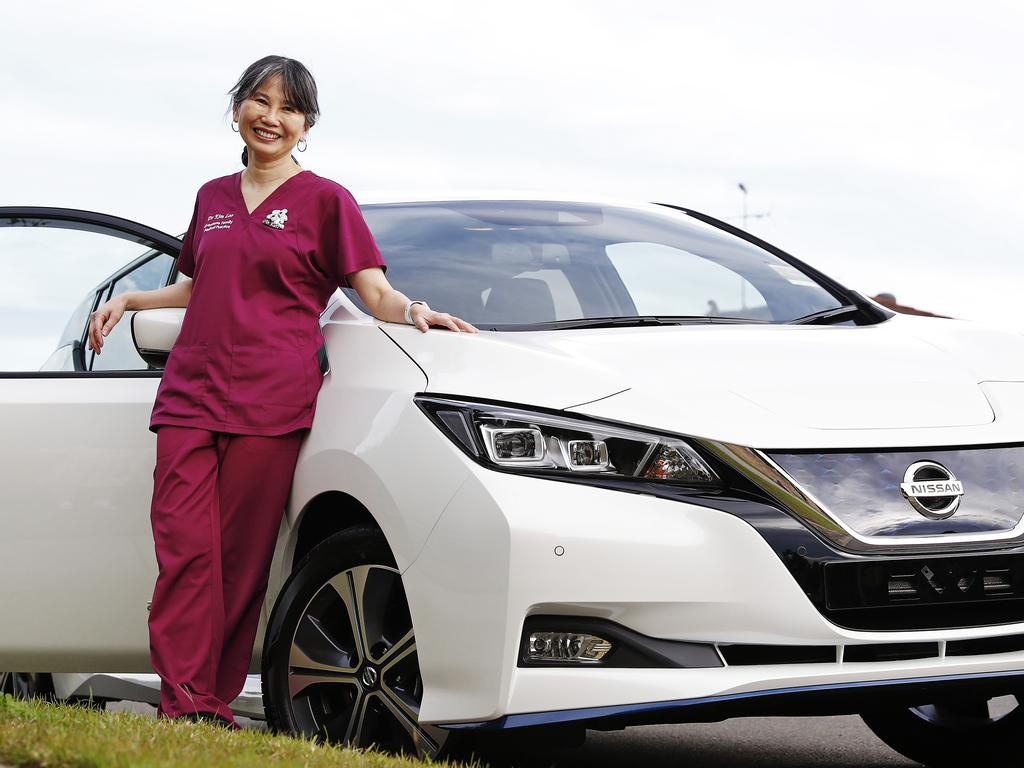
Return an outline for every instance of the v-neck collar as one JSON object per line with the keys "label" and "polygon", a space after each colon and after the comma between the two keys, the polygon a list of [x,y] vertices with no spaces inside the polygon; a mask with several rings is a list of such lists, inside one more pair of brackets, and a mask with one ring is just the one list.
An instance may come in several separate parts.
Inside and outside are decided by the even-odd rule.
{"label": "v-neck collar", "polygon": [[241,189],[241,177],[242,171],[237,172],[235,182],[235,192],[242,211],[245,212],[248,218],[254,218],[259,211],[265,208],[268,203],[285,187],[289,185],[294,179],[305,174],[312,173],[307,169],[303,169],[298,173],[286,179],[272,191],[250,212],[247,207],[245,199]]}

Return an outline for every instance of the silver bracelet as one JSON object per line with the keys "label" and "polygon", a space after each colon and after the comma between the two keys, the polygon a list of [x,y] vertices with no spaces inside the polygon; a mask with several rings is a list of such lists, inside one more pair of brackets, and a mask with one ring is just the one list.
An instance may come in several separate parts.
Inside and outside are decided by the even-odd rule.
{"label": "silver bracelet", "polygon": [[411,309],[414,304],[421,304],[427,307],[426,302],[421,300],[414,300],[409,302],[405,305],[404,312],[404,317],[406,324],[414,324],[411,313]]}

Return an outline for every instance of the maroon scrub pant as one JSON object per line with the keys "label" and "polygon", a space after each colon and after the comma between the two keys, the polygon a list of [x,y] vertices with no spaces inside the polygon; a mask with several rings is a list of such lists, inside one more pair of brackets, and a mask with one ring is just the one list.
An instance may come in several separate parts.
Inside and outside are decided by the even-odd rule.
{"label": "maroon scrub pant", "polygon": [[275,545],[290,489],[299,446],[308,429],[271,437],[224,433],[162,424],[157,431],[157,450],[151,516],[159,571],[149,616],[151,664],[162,680],[158,717],[175,717],[191,713],[213,713],[234,722],[228,705],[241,692],[248,672]]}

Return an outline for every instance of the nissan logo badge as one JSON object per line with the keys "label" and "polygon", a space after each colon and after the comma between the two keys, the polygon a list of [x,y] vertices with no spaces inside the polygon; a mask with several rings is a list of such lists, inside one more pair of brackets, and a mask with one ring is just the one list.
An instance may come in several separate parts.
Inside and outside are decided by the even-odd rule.
{"label": "nissan logo badge", "polygon": [[918,461],[909,466],[905,473],[903,482],[900,486],[903,495],[918,512],[925,517],[934,520],[943,520],[953,515],[958,508],[964,492],[963,485],[950,471],[940,464],[932,461]]}

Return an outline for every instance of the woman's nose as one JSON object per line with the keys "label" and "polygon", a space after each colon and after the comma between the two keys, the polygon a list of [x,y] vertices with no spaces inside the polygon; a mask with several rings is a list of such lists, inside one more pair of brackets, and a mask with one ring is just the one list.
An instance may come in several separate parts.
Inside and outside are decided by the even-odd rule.
{"label": "woman's nose", "polygon": [[275,125],[280,122],[279,109],[271,106],[266,108],[266,109],[261,116],[261,120],[266,123]]}

